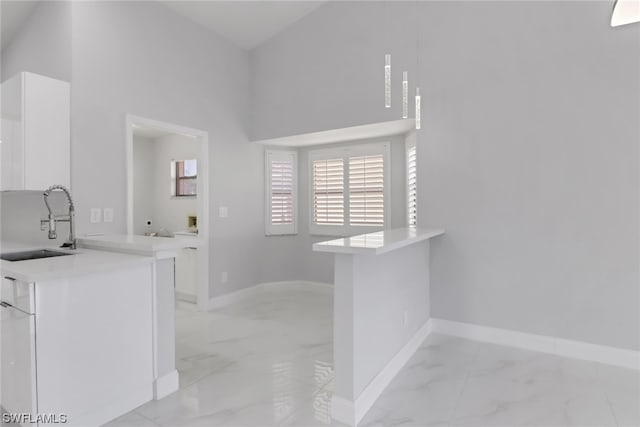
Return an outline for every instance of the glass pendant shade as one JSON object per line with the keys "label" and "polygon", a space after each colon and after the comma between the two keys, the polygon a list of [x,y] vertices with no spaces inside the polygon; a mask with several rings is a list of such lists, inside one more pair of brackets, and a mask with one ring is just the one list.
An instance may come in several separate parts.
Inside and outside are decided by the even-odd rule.
{"label": "glass pendant shade", "polygon": [[420,89],[416,87],[415,104],[415,128],[417,129],[421,129],[421,102]]}
{"label": "glass pendant shade", "polygon": [[385,93],[385,107],[390,109],[391,105],[391,54],[385,54],[384,80],[385,88],[384,87]]}
{"label": "glass pendant shade", "polygon": [[404,70],[403,74],[402,89],[402,118],[408,118],[408,72]]}

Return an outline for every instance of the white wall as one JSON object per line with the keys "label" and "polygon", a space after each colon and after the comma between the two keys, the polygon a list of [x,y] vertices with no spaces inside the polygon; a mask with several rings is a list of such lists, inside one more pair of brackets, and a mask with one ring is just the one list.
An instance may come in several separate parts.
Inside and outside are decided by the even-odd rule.
{"label": "white wall", "polygon": [[[359,1],[355,2],[328,2],[251,52],[252,139],[257,140],[401,119],[401,91],[402,71],[408,71],[413,85],[416,60],[415,49],[416,41],[414,24],[418,2]],[[384,53],[392,53],[392,82],[396,90],[392,91],[392,108],[384,108]]]}
{"label": "white wall", "polygon": [[[85,220],[78,225],[84,231],[125,232],[125,113],[209,131],[211,184],[211,212],[216,214],[219,206],[229,206],[229,218],[210,217],[211,296],[258,283],[259,254],[258,247],[263,238],[262,201],[263,148],[248,143],[245,133],[248,123],[248,55],[208,31],[175,14],[162,5],[154,2],[73,2],[73,50],[72,133],[73,143],[74,185],[80,211],[88,212],[90,207],[97,203],[114,206],[115,220],[112,226],[94,226]],[[82,168],[83,159],[97,159],[101,161],[90,168]],[[229,282],[222,284],[220,280],[222,270],[228,272]]]}
{"label": "white wall", "polygon": [[[154,231],[153,226],[155,185],[154,178],[155,145],[153,139],[134,134],[133,139],[134,204],[133,214],[134,216],[134,234],[144,235],[144,233]],[[146,227],[146,220],[152,219],[152,227]]]}
{"label": "white wall", "polygon": [[171,186],[170,165],[173,160],[199,159],[200,142],[190,137],[179,135],[169,135],[154,139],[155,149],[155,155],[153,161],[155,174],[154,179],[154,203],[153,208],[154,230],[158,231],[163,228],[170,232],[183,231],[187,230],[187,216],[197,214],[197,199],[193,197],[172,198],[170,190]]}
{"label": "white wall", "polygon": [[71,7],[69,2],[55,1],[41,1],[33,11],[9,45],[2,51],[1,72],[3,81],[23,71],[45,74],[51,77],[70,82],[71,76]]}
{"label": "white wall", "polygon": [[[170,165],[173,160],[200,159],[200,142],[191,137],[180,135],[170,135],[154,138],[149,138],[138,135],[134,132],[133,145],[134,169],[134,233],[157,232],[164,229],[170,233],[187,230],[187,216],[197,214],[197,197],[176,198],[171,195],[171,184]],[[147,228],[146,223],[148,219],[152,219],[152,226]]]}
{"label": "white wall", "polygon": [[[26,70],[63,78],[60,63],[71,57],[72,95],[72,189],[77,200],[79,232],[125,232],[125,190],[124,116],[128,113],[202,129],[210,132],[211,191],[211,294],[216,295],[256,283],[268,277],[296,278],[300,272],[324,281],[328,269],[311,270],[288,238],[263,238],[263,149],[246,141],[251,116],[252,137],[259,139],[400,118],[399,89],[394,91],[392,109],[383,109],[382,72],[384,53],[392,52],[394,87],[399,88],[400,71],[407,68],[413,88],[418,63],[424,105],[423,128],[417,135],[419,179],[419,225],[442,225],[448,233],[432,245],[432,312],[437,317],[634,349],[640,349],[639,197],[640,25],[609,29],[610,2],[433,2],[329,2],[248,55],[154,2],[76,2],[72,3],[71,46],[25,43],[15,54],[3,53],[3,70]],[[37,41],[65,31],[54,18],[39,25],[27,23],[23,31]],[[114,207],[114,224],[89,224],[90,207]],[[24,207],[39,205],[35,197],[12,206],[16,219]],[[215,218],[219,206],[229,206],[229,219]],[[229,283],[219,282],[221,271],[229,272]],[[417,28],[420,32],[420,56],[415,51]],[[2,194],[4,230],[5,202],[10,195]],[[268,257],[280,252],[276,262]]]}
{"label": "white wall", "polygon": [[[39,3],[14,39],[2,52],[1,61],[1,80],[4,81],[22,71],[29,71],[69,81],[71,73],[71,10],[69,4],[65,2],[50,1]],[[15,241],[48,246],[62,244],[68,237],[68,224],[61,224],[58,230],[58,240],[48,240],[46,231],[40,231],[40,219],[45,219],[48,213],[41,192],[0,192],[1,218],[1,241],[6,242]],[[60,192],[53,192],[49,199],[53,210],[58,213],[67,213],[66,197]],[[5,2],[1,2],[0,9],[4,6]]]}
{"label": "white wall", "polygon": [[[42,192],[29,191],[31,192],[1,192],[2,199],[0,215],[1,221],[0,245],[4,242],[22,242],[35,245],[50,246],[58,246],[67,241],[69,234],[68,223],[59,223],[57,230],[58,238],[54,240],[48,240],[48,232],[40,230],[40,220],[48,218],[48,212],[44,203]],[[63,192],[56,191],[50,195],[49,200],[52,210],[57,214],[65,214],[69,211],[66,197]]]}
{"label": "white wall", "polygon": [[[417,134],[419,226],[441,225],[448,233],[432,245],[432,312],[436,317],[633,349],[640,349],[639,191],[640,25],[610,29],[610,2],[433,2],[333,2],[326,4],[251,53],[253,138],[259,139],[400,118],[400,71],[408,68],[412,90],[418,64],[423,106],[423,127]],[[391,109],[383,108],[383,57],[391,52],[395,93]],[[420,56],[414,50],[419,33]]]}
{"label": "white wall", "polygon": [[[44,49],[38,42],[18,47],[21,54],[2,58],[4,69],[22,70],[37,62],[30,71],[47,75],[56,75],[58,56],[68,58],[72,88],[72,189],[76,203],[79,234],[99,232],[126,233],[125,115],[131,114],[203,130],[209,133],[211,194],[210,291],[211,297],[260,282],[260,250],[263,245],[263,147],[251,144],[247,141],[249,72],[247,54],[211,32],[174,13],[157,2],[132,1],[127,2],[70,2],[63,5],[71,9],[71,21],[47,20],[44,26],[24,24],[25,37],[41,39],[57,31],[70,33],[70,50],[66,45]],[[91,207],[114,207],[114,223],[89,224]],[[215,214],[221,205],[229,208],[229,218],[218,218]],[[222,271],[228,272],[228,282],[223,284],[220,280]],[[15,203],[15,212],[27,203]]]}

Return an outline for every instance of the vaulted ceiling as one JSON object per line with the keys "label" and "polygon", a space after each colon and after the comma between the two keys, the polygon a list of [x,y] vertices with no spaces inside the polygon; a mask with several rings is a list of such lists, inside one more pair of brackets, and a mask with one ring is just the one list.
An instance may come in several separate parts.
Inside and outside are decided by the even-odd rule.
{"label": "vaulted ceiling", "polygon": [[[258,46],[285,28],[322,5],[325,1],[245,1],[241,0],[229,1],[197,1],[183,0],[166,1],[159,1],[173,11],[213,31],[241,48],[249,50]],[[2,0],[1,36],[3,49],[9,44],[39,2],[24,0]]]}

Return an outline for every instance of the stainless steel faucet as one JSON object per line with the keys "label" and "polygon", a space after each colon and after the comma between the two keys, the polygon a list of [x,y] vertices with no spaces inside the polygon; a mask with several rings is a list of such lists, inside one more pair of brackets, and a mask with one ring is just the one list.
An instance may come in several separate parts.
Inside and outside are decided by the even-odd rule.
{"label": "stainless steel faucet", "polygon": [[[69,222],[69,236],[68,241],[62,244],[61,247],[64,248],[76,249],[75,226],[75,207],[70,193],[68,189],[61,185],[53,185],[43,192],[45,204],[49,212],[48,219],[41,220],[41,230],[44,230],[47,223],[49,227],[48,236],[49,239],[57,239],[56,222]],[[48,201],[49,194],[55,190],[61,190],[66,194],[69,205],[69,211],[67,215],[54,215]]]}

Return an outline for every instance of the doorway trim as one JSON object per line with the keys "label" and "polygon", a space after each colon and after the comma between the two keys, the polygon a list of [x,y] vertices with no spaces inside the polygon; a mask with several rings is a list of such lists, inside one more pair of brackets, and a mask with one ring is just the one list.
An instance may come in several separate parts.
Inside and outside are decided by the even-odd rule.
{"label": "doorway trim", "polygon": [[126,144],[127,218],[127,234],[132,235],[134,228],[134,184],[133,139],[134,127],[138,126],[155,128],[172,133],[194,137],[200,144],[200,155],[198,159],[198,185],[197,204],[198,226],[198,267],[197,308],[202,311],[207,311],[209,304],[209,238],[210,234],[209,213],[210,200],[209,161],[209,149],[208,132],[171,123],[127,114],[125,120]]}

